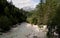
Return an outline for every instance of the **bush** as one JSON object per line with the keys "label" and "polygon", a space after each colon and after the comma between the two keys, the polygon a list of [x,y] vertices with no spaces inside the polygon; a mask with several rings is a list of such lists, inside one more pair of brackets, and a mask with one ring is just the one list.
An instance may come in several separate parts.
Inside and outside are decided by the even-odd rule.
{"label": "bush", "polygon": [[1,27],[2,31],[6,31],[10,30],[10,28],[12,24],[10,20],[10,18],[9,20],[7,16],[1,16],[0,19],[0,29]]}
{"label": "bush", "polygon": [[35,24],[36,26],[37,22],[37,18],[31,17],[29,18],[27,18],[27,22],[32,23],[30,24]]}

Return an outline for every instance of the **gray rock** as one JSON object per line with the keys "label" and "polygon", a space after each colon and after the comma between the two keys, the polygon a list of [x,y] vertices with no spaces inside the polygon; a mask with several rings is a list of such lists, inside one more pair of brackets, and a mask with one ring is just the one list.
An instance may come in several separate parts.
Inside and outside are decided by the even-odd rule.
{"label": "gray rock", "polygon": [[33,36],[33,38],[39,38],[37,36]]}

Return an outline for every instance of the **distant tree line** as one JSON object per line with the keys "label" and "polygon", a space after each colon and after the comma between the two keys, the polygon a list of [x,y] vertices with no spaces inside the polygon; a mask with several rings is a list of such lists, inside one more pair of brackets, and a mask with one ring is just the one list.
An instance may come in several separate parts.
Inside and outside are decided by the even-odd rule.
{"label": "distant tree line", "polygon": [[7,2],[7,0],[0,0],[0,32],[2,32],[10,30],[13,25],[26,21],[27,15],[26,17],[26,13],[27,13],[29,12],[22,10],[24,9],[20,9],[16,7],[12,4]]}

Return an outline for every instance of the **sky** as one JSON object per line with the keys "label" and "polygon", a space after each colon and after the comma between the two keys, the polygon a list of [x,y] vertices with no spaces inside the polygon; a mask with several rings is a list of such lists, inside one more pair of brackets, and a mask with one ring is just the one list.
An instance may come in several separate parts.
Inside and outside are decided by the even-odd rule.
{"label": "sky", "polygon": [[[19,8],[28,7],[35,8],[36,6],[40,1],[38,0],[13,0],[12,1],[14,5]],[[7,0],[8,2],[11,1],[11,0]]]}

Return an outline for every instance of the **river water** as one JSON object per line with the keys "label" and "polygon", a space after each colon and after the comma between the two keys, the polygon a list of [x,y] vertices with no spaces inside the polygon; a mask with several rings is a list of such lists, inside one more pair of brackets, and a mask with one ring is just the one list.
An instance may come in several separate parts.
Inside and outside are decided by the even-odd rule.
{"label": "river water", "polygon": [[46,38],[46,27],[42,28],[40,28],[36,25],[34,25],[32,26],[31,24],[24,22],[22,23],[20,23],[22,24],[17,26],[17,27],[11,29],[13,30],[9,31],[11,32],[5,33],[2,35],[0,35],[0,38]]}

